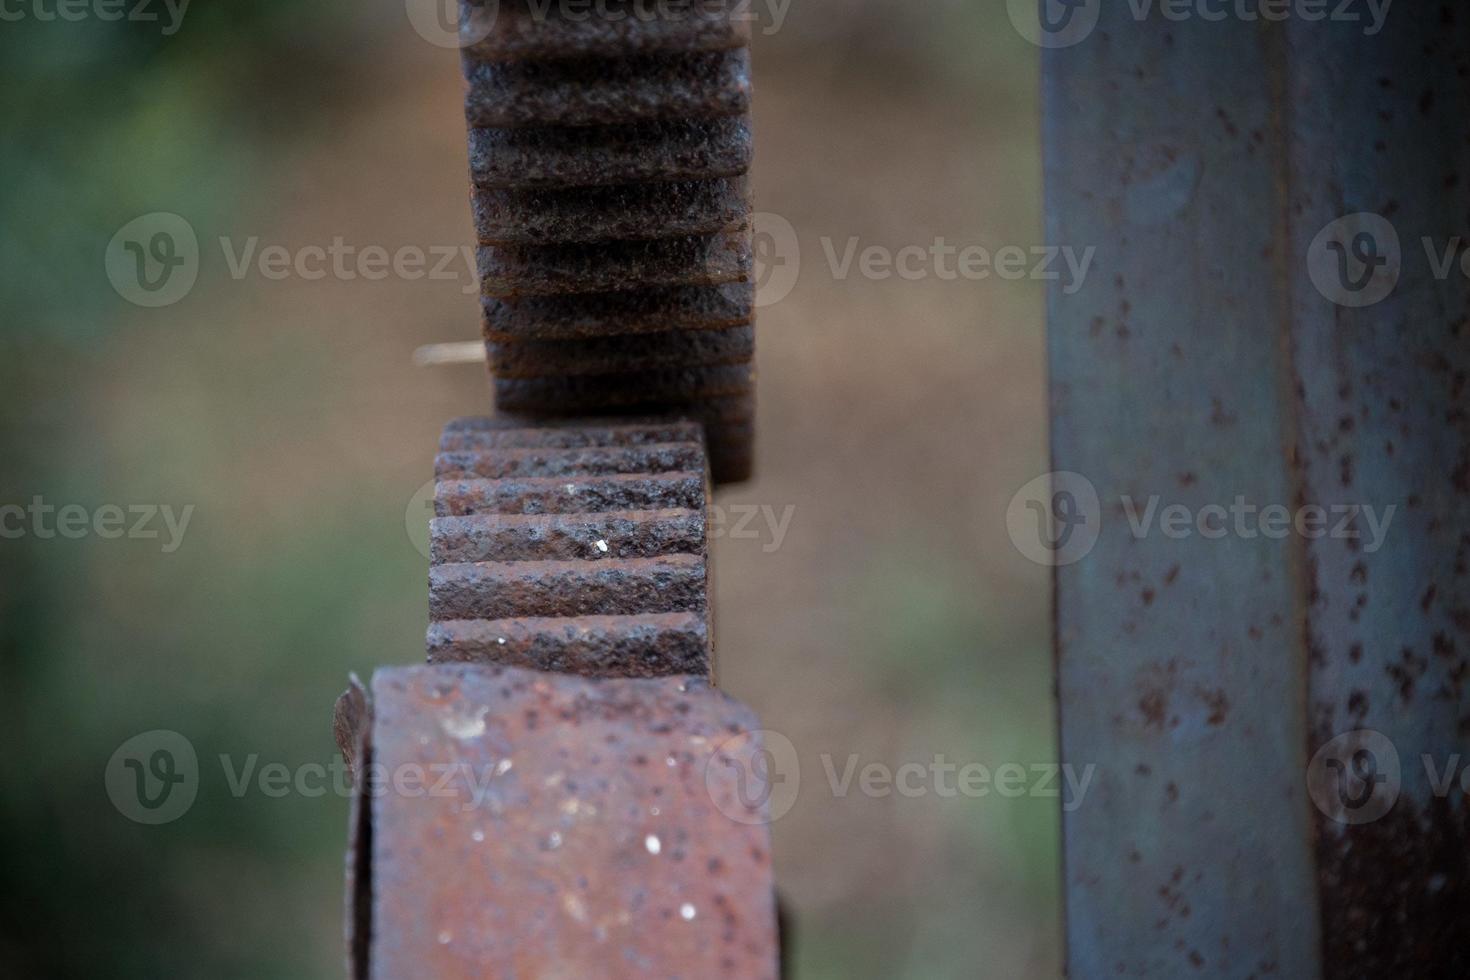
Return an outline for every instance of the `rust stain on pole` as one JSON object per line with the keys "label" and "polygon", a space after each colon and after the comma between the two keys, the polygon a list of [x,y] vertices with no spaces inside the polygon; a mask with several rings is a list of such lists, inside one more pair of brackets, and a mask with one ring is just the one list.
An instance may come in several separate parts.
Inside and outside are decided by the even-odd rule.
{"label": "rust stain on pole", "polygon": [[593,679],[508,668],[457,665],[382,670],[372,680],[371,767],[362,785],[371,831],[359,839],[370,851],[370,940],[364,974],[371,977],[612,976],[774,978],[777,970],[776,916],[766,816],[755,757],[761,750],[752,713],[699,678]]}

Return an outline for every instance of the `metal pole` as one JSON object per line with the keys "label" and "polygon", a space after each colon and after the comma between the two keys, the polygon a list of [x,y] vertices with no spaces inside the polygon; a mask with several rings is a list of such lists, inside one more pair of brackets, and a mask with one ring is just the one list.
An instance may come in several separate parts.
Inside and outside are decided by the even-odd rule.
{"label": "metal pole", "polygon": [[1098,14],[1044,54],[1047,227],[1054,244],[1098,248],[1090,277],[1072,296],[1054,286],[1049,311],[1053,429],[1055,516],[1080,501],[1084,554],[1058,554],[1056,642],[1064,761],[1099,767],[1087,804],[1063,816],[1069,961],[1072,976],[1465,976],[1468,956],[1454,934],[1470,919],[1470,849],[1460,760],[1470,756],[1470,716],[1461,687],[1470,668],[1470,420],[1470,333],[1461,247],[1470,177],[1464,132],[1470,20],[1454,9],[1360,4],[1283,4],[1183,6],[1092,2],[1082,12]]}

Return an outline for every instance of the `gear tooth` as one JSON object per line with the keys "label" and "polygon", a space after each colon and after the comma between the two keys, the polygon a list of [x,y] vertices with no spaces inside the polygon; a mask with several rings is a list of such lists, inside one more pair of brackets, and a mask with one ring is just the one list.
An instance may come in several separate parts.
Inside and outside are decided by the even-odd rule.
{"label": "gear tooth", "polygon": [[751,158],[749,29],[736,4],[698,4],[637,16],[609,8],[573,18],[513,2],[490,6],[469,1],[466,21],[478,37],[463,53],[472,199],[488,358],[498,411],[540,418],[635,411],[686,413],[706,425],[715,481],[742,479],[749,475],[753,427],[748,417],[732,425],[711,402],[753,398],[754,274],[748,170]]}

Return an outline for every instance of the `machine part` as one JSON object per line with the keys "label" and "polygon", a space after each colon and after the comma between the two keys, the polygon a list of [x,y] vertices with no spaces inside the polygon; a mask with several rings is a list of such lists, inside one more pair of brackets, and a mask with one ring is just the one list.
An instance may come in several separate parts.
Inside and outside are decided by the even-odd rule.
{"label": "machine part", "polygon": [[[563,11],[464,1],[462,21],[471,41],[463,53],[472,197],[485,316],[484,327],[497,411],[542,417],[617,412],[674,412],[707,421],[710,401],[735,397],[753,404],[753,262],[748,174],[751,156],[749,30],[739,4],[670,4],[565,17]],[[717,482],[742,479],[749,474],[753,422],[744,417],[738,425],[712,425],[707,435]]]}
{"label": "machine part", "polygon": [[506,378],[615,373],[686,366],[691,367],[748,364],[754,352],[754,328],[747,324],[718,330],[666,332],[646,335],[634,334],[576,341],[523,341],[515,343],[486,342],[486,356],[496,376]]}
{"label": "machine part", "polygon": [[649,16],[652,5],[643,0],[607,0],[574,9],[548,4],[533,5],[527,0],[462,0],[462,38],[468,60],[494,62],[583,58],[615,58],[638,54],[660,52],[722,51],[749,45],[751,24],[747,0],[700,0],[688,3],[677,0],[663,4],[658,16]]}
{"label": "machine part", "polygon": [[444,432],[436,465],[436,516],[430,523],[430,659],[505,663],[599,675],[710,674],[706,513],[708,488],[702,426],[690,421],[666,420],[651,423],[560,425],[521,430],[509,422],[488,419],[452,421]]}
{"label": "machine part", "polygon": [[746,177],[607,186],[551,189],[474,188],[470,201],[478,240],[485,245],[570,243],[711,234],[748,223],[751,211]]}
{"label": "machine part", "polygon": [[637,291],[524,297],[510,299],[482,298],[485,336],[491,341],[572,339],[679,331],[719,329],[752,324],[754,311],[754,286],[748,282],[712,286],[652,288]]}
{"label": "machine part", "polygon": [[[1464,685],[1470,641],[1470,424],[1466,278],[1435,273],[1470,209],[1470,154],[1459,123],[1470,59],[1470,20],[1447,7],[1388,16],[1380,33],[1337,19],[1141,18],[1110,2],[1086,41],[1044,52],[1048,241],[1096,248],[1094,271],[1080,290],[1050,289],[1054,513],[1074,540],[1097,535],[1090,553],[1056,569],[1061,744],[1066,764],[1097,767],[1090,796],[1063,815],[1069,970],[1072,976],[1365,978],[1470,976],[1463,924],[1470,920],[1470,803],[1435,777],[1470,752]],[[1129,526],[1150,503],[1182,506],[1203,522],[1185,535]],[[1058,499],[1082,502],[1084,478],[1100,503],[1085,526]]]}
{"label": "machine part", "polygon": [[562,188],[617,185],[641,182],[740,177],[748,171],[751,157],[751,131],[747,118],[737,117],[646,122],[636,124],[517,128],[470,128],[469,133],[470,174],[476,186],[492,188]]}
{"label": "machine part", "polygon": [[572,59],[549,61],[465,61],[467,122],[473,127],[608,125],[675,118],[719,117],[747,113],[750,106],[750,67],[747,47],[727,50],[641,54],[625,58]]}
{"label": "machine part", "polygon": [[753,264],[749,231],[744,225],[709,235],[688,235],[620,242],[579,242],[544,245],[481,245],[477,251],[477,265],[484,294],[504,298],[536,295],[616,291],[631,281],[652,288],[716,285],[748,281]]}
{"label": "machine part", "polygon": [[358,712],[358,756],[370,758],[353,804],[363,818],[350,864],[361,877],[350,894],[352,976],[366,978],[592,977],[607,976],[774,978],[778,972],[777,923],[766,809],[766,771],[756,720],[747,709],[697,678],[595,679],[502,667],[442,665],[380,670],[373,678],[370,710]]}

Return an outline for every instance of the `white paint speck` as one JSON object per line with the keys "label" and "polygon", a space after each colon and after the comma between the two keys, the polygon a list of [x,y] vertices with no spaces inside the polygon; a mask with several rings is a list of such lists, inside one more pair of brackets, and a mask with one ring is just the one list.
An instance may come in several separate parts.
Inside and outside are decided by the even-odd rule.
{"label": "white paint speck", "polygon": [[511,770],[514,764],[512,759],[508,758],[504,758],[497,763],[495,770],[496,776],[502,776]]}
{"label": "white paint speck", "polygon": [[452,712],[441,719],[441,726],[445,732],[454,738],[462,740],[482,736],[486,729],[485,717],[489,709],[482,707],[471,714],[461,714],[457,712]]}
{"label": "white paint speck", "polygon": [[452,933],[448,930],[443,930],[438,933],[437,938],[438,943],[442,945],[448,945],[452,940]]}
{"label": "white paint speck", "polygon": [[680,906],[680,917],[686,921],[691,921],[696,917],[697,911],[694,905],[686,902]]}
{"label": "white paint speck", "polygon": [[552,831],[547,840],[547,849],[554,850],[561,846],[563,839],[561,834],[556,831]]}
{"label": "white paint speck", "polygon": [[606,540],[600,540],[595,543],[595,547],[602,553],[607,553],[609,550],[609,546]]}
{"label": "white paint speck", "polygon": [[506,638],[502,637],[497,638],[497,643],[500,645],[505,645],[507,642]]}
{"label": "white paint speck", "polygon": [[478,843],[482,843],[485,839],[484,831],[478,829],[472,832],[471,837],[472,841]]}
{"label": "white paint speck", "polygon": [[646,836],[645,841],[646,850],[652,855],[658,855],[661,851],[661,842],[658,836],[651,834]]}

